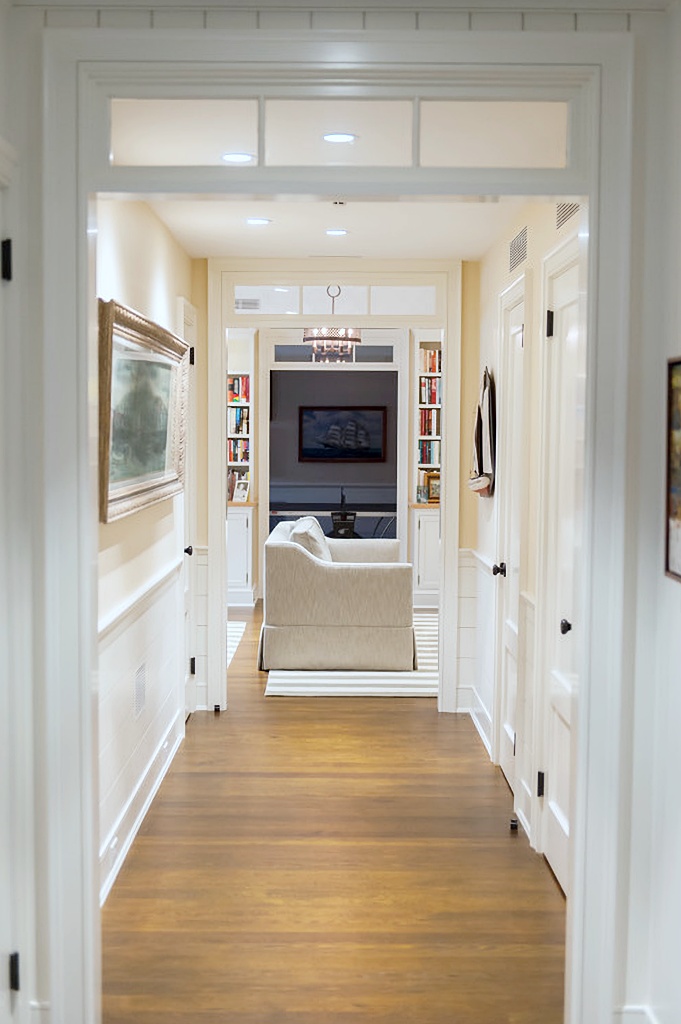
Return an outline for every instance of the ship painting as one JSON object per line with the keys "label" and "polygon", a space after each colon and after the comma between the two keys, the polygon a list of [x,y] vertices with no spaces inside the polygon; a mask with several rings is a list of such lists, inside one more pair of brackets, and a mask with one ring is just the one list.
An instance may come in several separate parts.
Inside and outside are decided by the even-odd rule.
{"label": "ship painting", "polygon": [[300,407],[299,461],[385,461],[386,407]]}

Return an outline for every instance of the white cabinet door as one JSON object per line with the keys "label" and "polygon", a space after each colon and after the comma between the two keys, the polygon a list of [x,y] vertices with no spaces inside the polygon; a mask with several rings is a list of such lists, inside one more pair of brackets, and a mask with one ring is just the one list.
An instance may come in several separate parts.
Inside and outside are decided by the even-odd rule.
{"label": "white cabinet door", "polygon": [[412,524],[412,557],[414,576],[414,606],[419,607],[437,607],[439,602],[440,558],[440,512],[439,506],[432,509],[414,509]]}
{"label": "white cabinet door", "polygon": [[236,508],[230,505],[227,518],[227,559],[228,603],[232,605],[252,605],[254,592],[252,576],[252,508]]}

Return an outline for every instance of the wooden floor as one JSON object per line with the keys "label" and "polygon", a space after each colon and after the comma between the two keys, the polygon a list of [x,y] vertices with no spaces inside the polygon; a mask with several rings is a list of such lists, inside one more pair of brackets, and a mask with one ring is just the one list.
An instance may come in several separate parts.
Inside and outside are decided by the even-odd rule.
{"label": "wooden floor", "polygon": [[467,716],[438,715],[432,699],[316,698],[263,698],[265,675],[255,671],[258,614],[250,621],[230,669],[230,708],[225,714],[195,714],[188,722],[186,739],[156,799],[103,910],[103,1003],[105,1024],[560,1024],[562,1019],[565,901],[543,859],[531,851],[523,833],[510,833],[511,794]]}

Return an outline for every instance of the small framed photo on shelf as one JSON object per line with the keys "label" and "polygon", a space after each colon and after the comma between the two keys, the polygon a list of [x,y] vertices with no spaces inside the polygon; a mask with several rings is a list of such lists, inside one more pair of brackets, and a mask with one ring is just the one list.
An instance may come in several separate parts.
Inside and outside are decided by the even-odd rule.
{"label": "small framed photo on shelf", "polygon": [[427,498],[427,503],[439,503],[440,499],[440,472],[430,472],[425,475]]}
{"label": "small framed photo on shelf", "polygon": [[235,483],[232,501],[239,503],[244,503],[248,501],[250,483],[248,479],[240,478]]}

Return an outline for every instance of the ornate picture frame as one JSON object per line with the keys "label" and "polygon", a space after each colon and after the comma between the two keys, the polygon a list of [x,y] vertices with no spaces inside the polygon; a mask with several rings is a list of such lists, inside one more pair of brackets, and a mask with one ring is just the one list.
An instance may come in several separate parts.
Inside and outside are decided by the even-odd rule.
{"label": "ornate picture frame", "polygon": [[427,502],[430,504],[439,504],[440,500],[440,473],[435,471],[425,473],[425,483],[427,494]]}
{"label": "ornate picture frame", "polygon": [[108,523],[170,498],[183,489],[185,412],[189,347],[178,337],[142,315],[112,300],[107,302],[100,299],[98,305],[99,347],[99,500],[100,522]]}
{"label": "ornate picture frame", "polygon": [[665,570],[667,576],[681,581],[681,357],[668,360],[667,383],[667,454],[666,505],[666,517]]}

